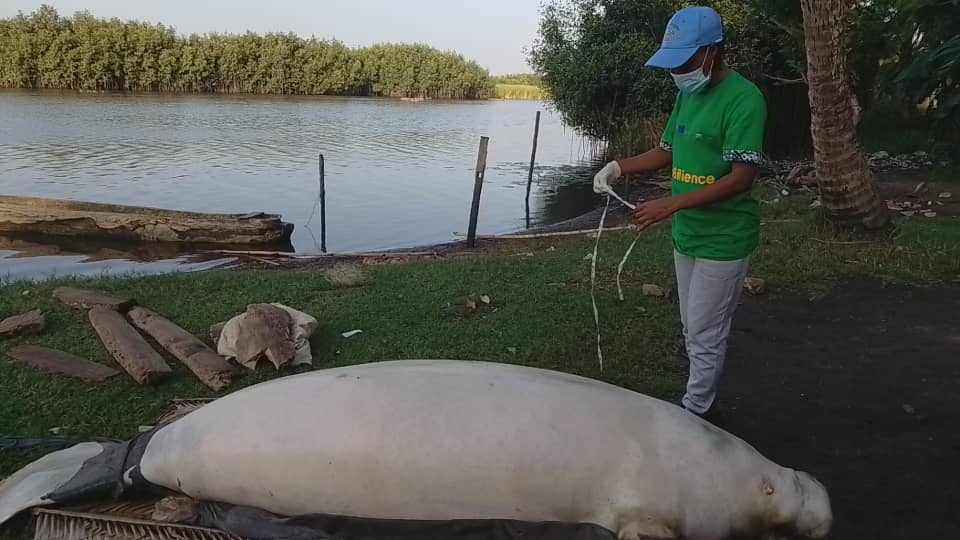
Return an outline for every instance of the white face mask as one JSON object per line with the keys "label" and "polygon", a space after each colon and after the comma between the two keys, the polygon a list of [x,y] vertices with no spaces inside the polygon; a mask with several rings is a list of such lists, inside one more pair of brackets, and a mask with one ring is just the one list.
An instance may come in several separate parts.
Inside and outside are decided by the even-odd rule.
{"label": "white face mask", "polygon": [[[671,73],[676,85],[682,93],[692,94],[701,92],[711,81],[711,76],[704,74],[703,68],[706,61],[706,56],[705,54],[703,62],[699,68],[688,73],[680,74]],[[711,58],[711,65],[708,73],[712,74],[713,60]]]}

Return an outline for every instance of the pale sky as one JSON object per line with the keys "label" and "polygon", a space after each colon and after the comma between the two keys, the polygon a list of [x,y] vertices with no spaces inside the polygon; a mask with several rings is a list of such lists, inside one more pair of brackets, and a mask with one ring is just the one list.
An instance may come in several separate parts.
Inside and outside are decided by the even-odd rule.
{"label": "pale sky", "polygon": [[28,13],[45,4],[51,5],[63,16],[84,9],[101,18],[135,19],[174,27],[181,34],[213,32],[226,33],[291,31],[304,37],[335,38],[353,47],[382,42],[419,42],[444,50],[455,50],[476,61],[495,75],[530,71],[523,52],[535,39],[539,15],[539,0],[485,0],[481,2],[460,0],[134,0],[0,0],[0,18],[10,17],[20,11]]}

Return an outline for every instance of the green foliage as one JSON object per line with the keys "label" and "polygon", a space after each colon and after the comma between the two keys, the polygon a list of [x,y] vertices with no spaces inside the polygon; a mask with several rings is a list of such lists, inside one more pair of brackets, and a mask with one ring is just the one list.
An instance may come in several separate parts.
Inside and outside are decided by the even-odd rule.
{"label": "green foliage", "polygon": [[530,64],[543,78],[555,106],[566,122],[587,136],[602,140],[613,141],[628,134],[627,126],[668,110],[673,104],[675,92],[671,81],[660,72],[643,67],[643,60],[654,52],[660,41],[659,29],[664,27],[676,3],[671,0],[617,2],[598,0],[557,0],[544,6],[538,38],[530,54]]}
{"label": "green foliage", "polygon": [[542,88],[543,86],[543,79],[540,75],[529,73],[522,74],[510,74],[493,77],[493,82],[497,84],[515,85],[532,86]]}
{"label": "green foliage", "polygon": [[0,88],[46,88],[103,91],[155,91],[341,95],[481,99],[492,96],[494,87],[486,70],[459,55],[418,44],[384,44],[354,50],[337,41],[300,38],[292,34],[194,35],[182,38],[167,26],[96,18],[82,11],[69,18],[61,17],[52,7],[44,6],[31,14],[0,20]]}
{"label": "green foliage", "polygon": [[541,88],[532,85],[516,84],[508,84],[498,83],[495,87],[495,98],[500,99],[533,100],[542,100],[545,94]]}
{"label": "green foliage", "polygon": [[[667,20],[681,7],[694,4],[711,6],[723,16],[727,62],[759,86],[767,98],[769,111],[766,150],[773,158],[804,154],[810,151],[809,106],[805,80],[806,60],[800,3],[772,0],[551,0],[542,9],[538,38],[528,57],[531,65],[542,76],[554,104],[569,124],[586,136],[607,142],[608,151],[619,155],[642,151],[655,144],[677,92],[667,72],[642,66],[659,45]],[[939,133],[956,133],[960,96],[956,86],[960,83],[960,0],[851,0],[850,18],[846,23],[849,77],[865,119],[872,114],[888,115],[891,109],[912,122],[915,112],[909,98],[929,105],[939,121],[952,127]]]}
{"label": "green foliage", "polygon": [[[666,71],[644,67],[645,60],[659,47],[667,21],[680,8],[689,3],[678,0],[628,1],[594,0],[555,0],[543,7],[538,39],[530,53],[529,62],[543,77],[554,104],[568,123],[587,136],[606,141],[609,150],[619,154],[643,151],[656,143],[676,95],[676,88]],[[781,109],[792,114],[797,110],[795,104],[806,102],[806,89],[781,82],[797,78],[798,57],[802,55],[802,42],[769,21],[753,3],[742,0],[716,0],[709,3],[725,18],[726,62],[762,87],[778,85],[771,93],[788,105]],[[786,132],[808,134],[809,129],[798,129],[806,118],[782,120]]]}
{"label": "green foliage", "polygon": [[916,34],[916,53],[896,79],[915,101],[924,105],[935,120],[940,132],[955,135],[960,127],[960,0],[910,0],[907,16]]}

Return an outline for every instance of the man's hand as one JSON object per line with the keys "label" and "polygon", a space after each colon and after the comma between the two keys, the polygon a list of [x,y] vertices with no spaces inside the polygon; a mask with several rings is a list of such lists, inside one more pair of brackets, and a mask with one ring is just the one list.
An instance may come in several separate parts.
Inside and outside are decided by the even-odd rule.
{"label": "man's hand", "polygon": [[594,178],[593,189],[596,194],[605,194],[612,191],[611,184],[617,180],[622,174],[619,164],[615,161],[611,161],[596,174]]}
{"label": "man's hand", "polygon": [[679,210],[675,197],[666,197],[638,204],[634,213],[634,217],[641,231],[650,226],[668,218]]}

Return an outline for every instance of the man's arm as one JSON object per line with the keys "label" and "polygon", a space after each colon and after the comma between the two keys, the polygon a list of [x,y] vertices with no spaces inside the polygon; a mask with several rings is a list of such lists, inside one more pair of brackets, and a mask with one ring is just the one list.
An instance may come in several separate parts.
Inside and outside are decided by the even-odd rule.
{"label": "man's arm", "polygon": [[622,175],[636,174],[655,171],[671,165],[672,163],[672,152],[659,147],[633,157],[618,160]]}
{"label": "man's arm", "polygon": [[728,198],[750,189],[756,174],[756,167],[752,163],[734,162],[730,173],[722,177],[714,184],[681,195],[666,197],[637,205],[634,216],[641,230],[669,217],[678,211],[686,209],[707,206]]}
{"label": "man's arm", "polygon": [[674,205],[680,210],[710,205],[751,189],[756,172],[756,167],[752,163],[734,162],[730,173],[722,177],[712,185],[675,197]]}

